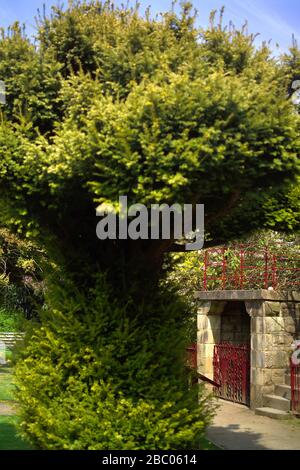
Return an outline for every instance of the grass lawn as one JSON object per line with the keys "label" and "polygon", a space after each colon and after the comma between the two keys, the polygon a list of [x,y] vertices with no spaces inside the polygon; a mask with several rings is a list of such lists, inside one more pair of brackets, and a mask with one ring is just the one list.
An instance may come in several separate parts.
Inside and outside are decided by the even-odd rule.
{"label": "grass lawn", "polygon": [[23,441],[22,439],[17,436],[16,432],[16,428],[17,416],[0,416],[0,450],[30,450],[30,446]]}
{"label": "grass lawn", "polygon": [[220,450],[220,448],[215,445],[211,442],[205,438],[201,441],[201,447],[199,447],[203,450]]}
{"label": "grass lawn", "polygon": [[12,383],[12,371],[10,368],[1,366],[3,367],[0,367],[0,401],[12,400],[14,399],[13,394],[13,389],[14,387]]}
{"label": "grass lawn", "polygon": [[[17,424],[17,416],[8,416],[0,414],[0,450],[29,450],[30,448],[22,439],[17,436],[16,424]],[[14,399],[13,392],[14,387],[12,383],[12,371],[10,368],[1,366],[0,369],[0,403],[8,405],[12,404]]]}

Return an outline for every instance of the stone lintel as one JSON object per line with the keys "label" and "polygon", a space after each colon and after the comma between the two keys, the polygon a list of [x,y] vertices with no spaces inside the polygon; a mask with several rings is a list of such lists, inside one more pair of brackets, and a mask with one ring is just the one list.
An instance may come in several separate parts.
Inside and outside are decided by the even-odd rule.
{"label": "stone lintel", "polygon": [[275,301],[296,302],[300,302],[300,292],[288,291],[283,292],[271,290],[261,289],[259,290],[225,290],[203,291],[197,291],[195,294],[195,299],[202,301],[237,301],[258,300]]}

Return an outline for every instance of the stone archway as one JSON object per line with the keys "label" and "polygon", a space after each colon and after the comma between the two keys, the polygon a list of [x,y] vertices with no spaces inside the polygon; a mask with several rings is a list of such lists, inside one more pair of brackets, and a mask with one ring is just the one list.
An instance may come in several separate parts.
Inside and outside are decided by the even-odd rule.
{"label": "stone archway", "polygon": [[281,293],[265,290],[257,291],[223,291],[199,292],[195,295],[199,303],[197,321],[198,328],[197,345],[197,362],[199,373],[213,379],[213,358],[215,345],[223,341],[235,343],[243,342],[249,336],[251,351],[250,370],[250,407],[255,408],[263,406],[265,395],[274,393],[276,385],[285,384],[285,375],[289,367],[290,347],[293,341],[300,338],[300,295],[296,293]]}
{"label": "stone archway", "polygon": [[241,403],[248,404],[250,395],[250,332],[251,326],[250,317],[243,301],[235,300],[228,300],[221,302],[208,302],[201,305],[198,310],[198,368],[200,373],[218,382],[222,385],[218,392],[223,398]]}

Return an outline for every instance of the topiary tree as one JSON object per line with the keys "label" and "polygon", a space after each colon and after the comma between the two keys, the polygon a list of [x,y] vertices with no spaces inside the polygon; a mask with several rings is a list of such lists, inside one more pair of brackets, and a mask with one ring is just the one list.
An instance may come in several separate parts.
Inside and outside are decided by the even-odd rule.
{"label": "topiary tree", "polygon": [[95,288],[83,294],[71,283],[66,281],[61,285],[48,286],[46,297],[46,307],[42,314],[42,324],[40,328],[35,327],[16,367],[17,395],[21,402],[21,428],[23,435],[39,448],[56,449],[107,449],[182,449],[205,448],[204,431],[212,415],[211,403],[201,395],[198,402],[198,387],[188,390],[186,374],[183,369],[186,338],[183,333],[185,304],[174,300],[174,293],[163,291],[147,305],[136,305],[128,300],[121,304],[114,296],[103,277],[98,275]]}
{"label": "topiary tree", "polygon": [[[197,29],[191,5],[185,3],[179,16],[172,11],[153,19],[149,13],[143,18],[136,9],[116,8],[109,2],[71,2],[66,10],[54,8],[50,17],[39,17],[36,50],[18,31],[8,41],[4,38],[0,47],[18,49],[20,42],[29,52],[36,87],[20,94],[21,112],[16,99],[4,110],[0,130],[0,176],[1,200],[14,211],[8,220],[30,237],[39,236],[64,273],[55,283],[73,282],[63,308],[49,298],[42,330],[36,330],[24,351],[17,373],[24,432],[36,445],[52,448],[164,447],[185,448],[195,446],[204,430],[208,411],[197,407],[187,391],[183,392],[184,375],[183,342],[176,343],[185,325],[179,320],[177,296],[167,296],[161,284],[164,255],[176,242],[174,235],[168,240],[98,240],[95,234],[96,222],[95,209],[99,203],[117,204],[120,195],[128,195],[128,203],[204,203],[206,208],[206,229],[214,243],[248,232],[266,217],[266,202],[276,187],[277,192],[292,182],[298,169],[299,137],[299,118],[292,103],[287,99],[286,84],[282,81],[283,67],[274,60],[265,44],[258,51],[246,30],[227,29],[212,17],[208,30]],[[113,346],[119,328],[117,319],[123,316],[134,331],[133,344],[125,343],[122,356],[116,355],[117,366],[113,369],[103,358]],[[114,429],[113,420],[120,422],[121,437],[113,441],[104,436],[103,426]],[[115,414],[107,416],[96,404],[97,397],[111,402],[107,409],[115,409]],[[145,429],[135,422],[140,404],[145,405]],[[95,285],[106,295],[97,299],[100,318],[95,317]],[[37,97],[42,110],[48,110],[47,116],[27,104]],[[106,273],[106,284],[98,287],[94,273]],[[84,424],[92,414],[93,420],[89,433],[83,438]],[[22,78],[26,60],[13,77],[17,84]],[[90,325],[94,326],[101,349],[97,351]],[[79,423],[75,415],[80,399],[83,403]],[[80,335],[68,333],[80,321]],[[134,437],[130,438],[124,426],[124,415]],[[126,373],[134,377],[134,387],[128,386]],[[75,359],[68,361],[78,346],[81,352]],[[80,293],[74,306],[73,288]],[[47,373],[41,389],[35,385]],[[96,366],[91,369],[86,364],[90,359]],[[160,357],[164,341],[165,360]],[[174,374],[172,364],[178,365],[178,373]],[[100,305],[112,303],[108,311]],[[142,360],[147,357],[147,374]],[[121,394],[125,401],[118,408]],[[6,78],[0,68],[0,80]]]}

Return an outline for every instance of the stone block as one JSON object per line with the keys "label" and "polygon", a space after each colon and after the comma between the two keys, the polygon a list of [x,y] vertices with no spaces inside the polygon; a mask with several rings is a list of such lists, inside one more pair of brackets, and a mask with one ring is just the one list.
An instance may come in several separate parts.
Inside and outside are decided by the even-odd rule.
{"label": "stone block", "polygon": [[262,386],[274,386],[278,384],[283,384],[284,382],[284,373],[285,373],[284,369],[274,369],[256,368],[252,367],[251,370],[251,382],[253,385]]}
{"label": "stone block", "polygon": [[296,302],[300,302],[300,292],[296,291],[292,291],[294,292],[288,292],[288,301],[298,303]]}
{"label": "stone block", "polygon": [[282,317],[267,317],[263,320],[265,320],[265,333],[271,334],[275,333],[279,333],[284,331],[284,318]]}
{"label": "stone block", "polygon": [[205,345],[203,344],[199,344],[198,342],[197,347],[197,362],[198,364],[204,360],[205,356]]}
{"label": "stone block", "polygon": [[294,319],[290,317],[285,317],[284,320],[284,330],[286,333],[295,334],[296,330],[296,324]]}
{"label": "stone block", "polygon": [[208,376],[209,374],[213,375],[213,362],[212,358],[208,357],[206,357],[205,364],[205,371],[204,375]]}
{"label": "stone block", "polygon": [[200,330],[207,329],[208,327],[208,320],[207,315],[199,314],[197,316],[197,329]]}
{"label": "stone block", "polygon": [[272,351],[274,347],[274,338],[273,334],[265,334],[264,337],[264,343],[263,343],[265,351]]}
{"label": "stone block", "polygon": [[205,372],[206,360],[207,359],[203,356],[198,356],[197,359],[197,364],[198,370],[199,370],[203,373]]}
{"label": "stone block", "polygon": [[214,331],[215,330],[220,330],[221,328],[221,316],[219,315],[210,315],[208,316],[209,328],[210,328]]}
{"label": "stone block", "polygon": [[197,335],[198,341],[198,343],[203,344],[215,344],[219,342],[220,340],[220,334],[221,336],[220,330],[216,330],[212,331],[211,329],[206,329],[204,330],[198,331]]}
{"label": "stone block", "polygon": [[292,304],[288,303],[285,302],[281,304],[281,315],[284,316],[290,316],[291,314],[291,308],[290,310],[291,305]]}
{"label": "stone block", "polygon": [[291,346],[289,345],[293,342],[293,338],[290,334],[284,333],[276,333],[272,335],[270,335],[270,336],[272,340],[272,344],[273,348],[278,349],[286,349],[284,348]]}
{"label": "stone block", "polygon": [[201,301],[200,303],[199,301],[199,306],[197,310],[198,315],[207,315],[209,313],[211,306],[211,302],[209,301]]}
{"label": "stone block", "polygon": [[263,406],[263,399],[262,386],[258,385],[251,384],[250,389],[250,408],[253,409]]}
{"label": "stone block", "polygon": [[251,382],[253,385],[257,385],[261,386],[266,385],[273,385],[272,376],[272,372],[271,370],[259,368],[251,367]]}
{"label": "stone block", "polygon": [[268,316],[276,316],[280,315],[281,307],[281,303],[279,302],[266,301],[265,304],[265,315]]}
{"label": "stone block", "polygon": [[278,350],[285,349],[285,345],[290,344],[289,335],[281,333],[275,333],[273,334],[258,334],[252,335],[251,340],[251,345],[252,349],[264,351],[274,351],[274,349]]}
{"label": "stone block", "polygon": [[205,344],[205,350],[204,354],[206,358],[213,358],[214,352],[214,344]]}
{"label": "stone block", "polygon": [[268,350],[272,350],[272,346],[273,344],[272,339],[272,335],[266,334],[259,333],[255,334],[252,334],[251,339],[251,349],[263,351]]}
{"label": "stone block", "polygon": [[264,395],[273,394],[275,389],[275,386],[273,385],[266,385],[261,387],[261,391],[262,395]]}
{"label": "stone block", "polygon": [[197,321],[198,325],[198,333],[197,335],[198,339],[198,343],[206,343],[211,344],[220,342],[221,317],[219,316],[204,315],[200,314],[202,315],[198,315]]}
{"label": "stone block", "polygon": [[202,330],[197,332],[197,345],[203,345],[209,342],[207,340],[208,338],[208,334],[207,330]]}
{"label": "stone block", "polygon": [[253,367],[260,368],[264,368],[265,362],[265,357],[263,352],[261,351],[255,350],[251,350],[251,366]]}
{"label": "stone block", "polygon": [[265,323],[265,318],[263,317],[253,317],[255,318],[251,318],[251,334],[256,334],[254,333],[261,334],[265,333],[265,328],[266,330]]}
{"label": "stone block", "polygon": [[198,372],[206,376],[213,375],[213,358],[207,357],[202,357],[200,361],[198,363]]}
{"label": "stone block", "polygon": [[260,317],[264,316],[265,313],[264,312],[265,310],[263,301],[255,300],[251,300],[253,301],[246,301],[245,304],[246,309],[248,313],[252,318],[255,317]]}
{"label": "stone block", "polygon": [[271,371],[272,376],[272,380],[273,384],[278,385],[284,384],[285,376],[285,370],[283,369],[275,369]]}
{"label": "stone block", "polygon": [[281,368],[283,369],[288,366],[289,363],[288,356],[285,351],[278,351],[268,352],[268,351],[264,353],[264,356],[263,367],[271,369],[277,369]]}
{"label": "stone block", "polygon": [[258,378],[258,371],[261,370],[255,367],[251,367],[250,370],[250,383],[255,383],[256,385]]}

